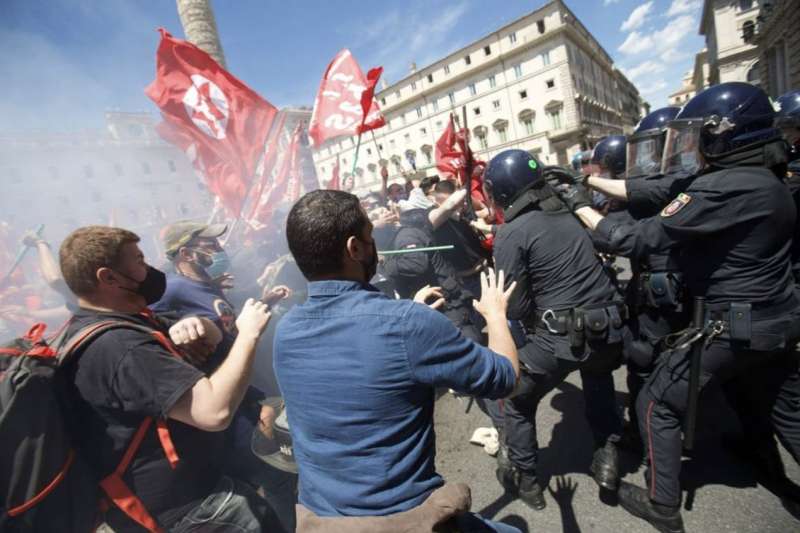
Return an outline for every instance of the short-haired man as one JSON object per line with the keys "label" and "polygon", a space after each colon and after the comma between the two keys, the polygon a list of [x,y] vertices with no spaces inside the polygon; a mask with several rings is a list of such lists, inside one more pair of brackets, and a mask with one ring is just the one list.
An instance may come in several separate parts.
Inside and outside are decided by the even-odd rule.
{"label": "short-haired man", "polygon": [[[239,333],[225,361],[209,376],[170,352],[146,332],[124,327],[107,331],[88,344],[70,370],[76,395],[78,448],[100,479],[115,469],[144,419],[150,416],[166,424],[179,459],[174,470],[156,437],[156,428],[150,428],[123,479],[159,527],[175,532],[195,530],[201,522],[207,528],[234,526],[241,531],[261,531],[261,524],[268,512],[265,502],[241,483],[221,475],[219,465],[223,433],[241,401],[249,381],[256,343],[271,317],[263,304],[250,300],[236,320]],[[164,274],[147,264],[138,246],[139,236],[127,230],[101,226],[91,226],[77,229],[64,240],[60,249],[60,265],[66,284],[78,298],[79,308],[67,329],[70,335],[94,323],[111,320],[131,323],[168,333],[173,340],[192,351],[212,351],[222,335],[209,319],[191,318],[179,321],[170,327],[146,308],[162,296],[165,285]],[[141,531],[141,527],[113,505],[106,514],[106,520],[116,532]]]}
{"label": "short-haired man", "polygon": [[[445,316],[413,301],[389,299],[369,284],[378,262],[372,234],[372,226],[355,196],[339,191],[320,190],[306,194],[293,206],[287,221],[287,242],[300,270],[309,281],[309,300],[293,308],[278,325],[274,345],[274,366],[286,405],[300,477],[298,528],[302,531],[304,516],[310,515],[316,520],[337,520],[329,517],[360,517],[365,520],[410,512],[424,504],[445,482],[436,472],[434,462],[435,441],[432,420],[436,386],[447,387],[473,395],[498,398],[510,395],[520,374],[516,351],[505,316],[506,303],[514,285],[503,291],[503,275],[484,277],[482,299],[474,305],[487,321],[489,349],[464,338]],[[451,518],[467,529],[469,523],[490,531],[514,530],[502,524],[492,524],[464,511]]]}

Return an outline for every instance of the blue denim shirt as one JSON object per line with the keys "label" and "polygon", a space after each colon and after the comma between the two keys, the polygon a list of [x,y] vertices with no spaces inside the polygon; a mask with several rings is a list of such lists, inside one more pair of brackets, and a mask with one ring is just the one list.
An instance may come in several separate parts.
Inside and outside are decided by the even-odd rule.
{"label": "blue denim shirt", "polygon": [[447,387],[480,397],[499,398],[511,393],[515,383],[513,367],[507,359],[461,336],[460,332],[440,313],[408,300],[391,300],[371,286],[345,281],[310,282],[308,300],[290,311],[278,324],[274,341],[274,367],[286,405],[300,479],[299,502],[320,516],[383,515],[407,510],[421,503],[444,480],[435,472],[435,443],[433,415],[435,387]]}

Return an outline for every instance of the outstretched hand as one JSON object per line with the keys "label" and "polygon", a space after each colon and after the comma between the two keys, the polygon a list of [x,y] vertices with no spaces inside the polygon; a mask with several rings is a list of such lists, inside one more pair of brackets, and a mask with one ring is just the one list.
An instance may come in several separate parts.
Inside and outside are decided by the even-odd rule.
{"label": "outstretched hand", "polygon": [[[426,285],[416,293],[413,299],[414,301],[428,306],[433,309],[437,309],[446,303],[441,287],[431,287],[430,285]],[[432,303],[428,303],[432,298],[436,298]]]}
{"label": "outstretched hand", "polygon": [[473,300],[473,307],[488,321],[492,319],[499,319],[506,320],[506,311],[509,300],[516,286],[516,282],[511,283],[509,287],[504,290],[505,278],[504,273],[501,269],[496,275],[494,269],[490,268],[487,273],[482,272],[480,277],[481,281],[481,296],[479,301]]}

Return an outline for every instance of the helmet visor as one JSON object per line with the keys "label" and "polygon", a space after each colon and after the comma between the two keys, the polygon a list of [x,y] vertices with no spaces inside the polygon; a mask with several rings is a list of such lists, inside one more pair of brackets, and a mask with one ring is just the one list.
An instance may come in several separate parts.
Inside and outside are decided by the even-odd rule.
{"label": "helmet visor", "polygon": [[632,178],[653,175],[659,173],[661,169],[663,145],[663,136],[660,132],[653,135],[644,136],[630,140],[627,145],[627,163],[626,178]]}
{"label": "helmet visor", "polygon": [[691,175],[695,174],[701,170],[703,165],[699,149],[699,143],[701,135],[702,123],[699,119],[691,121],[673,121],[667,130],[664,146],[661,168],[661,173],[665,175],[677,173]]}

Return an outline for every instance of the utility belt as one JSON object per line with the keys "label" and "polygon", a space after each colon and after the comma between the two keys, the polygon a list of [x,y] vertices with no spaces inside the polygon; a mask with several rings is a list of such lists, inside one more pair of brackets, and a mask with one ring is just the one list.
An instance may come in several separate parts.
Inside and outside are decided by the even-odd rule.
{"label": "utility belt", "polygon": [[705,317],[705,323],[713,322],[718,324],[727,332],[732,341],[750,341],[752,336],[752,322],[777,318],[787,315],[796,309],[799,303],[796,296],[792,295],[783,302],[778,304],[771,302],[730,302],[719,304],[706,304]]}
{"label": "utility belt", "polygon": [[649,308],[681,312],[687,296],[682,273],[675,271],[661,271],[657,272],[643,272],[638,276],[636,305]]}
{"label": "utility belt", "polygon": [[586,342],[595,341],[612,344],[622,341],[621,329],[629,316],[627,305],[621,302],[610,301],[597,304],[592,304],[565,310],[537,310],[535,314],[536,325],[555,335],[568,336],[572,348],[579,349],[585,346]]}

